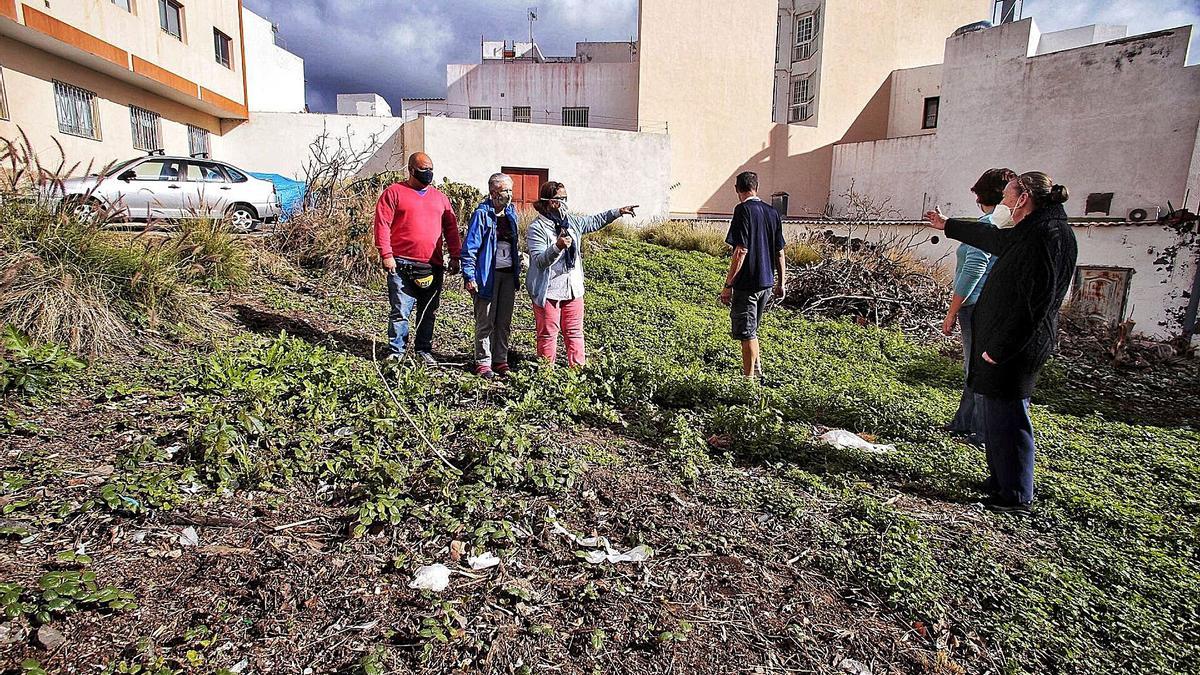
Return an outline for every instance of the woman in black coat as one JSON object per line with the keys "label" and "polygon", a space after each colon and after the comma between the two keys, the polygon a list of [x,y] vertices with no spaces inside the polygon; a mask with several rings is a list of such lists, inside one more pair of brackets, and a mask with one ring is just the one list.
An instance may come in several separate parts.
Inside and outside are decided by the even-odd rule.
{"label": "woman in black coat", "polygon": [[932,227],[945,230],[948,236],[998,256],[975,307],[969,386],[981,396],[989,472],[986,488],[994,494],[987,504],[992,510],[1027,512],[1034,496],[1033,475],[1035,448],[1033,431],[1028,411],[1029,401],[1041,368],[1055,349],[1059,313],[1075,270],[1078,247],[1063,206],[1069,196],[1067,187],[1054,184],[1044,172],[1028,172],[1007,184],[1002,203],[1010,208],[1015,227],[998,231],[974,220],[947,219],[937,210],[925,214]]}

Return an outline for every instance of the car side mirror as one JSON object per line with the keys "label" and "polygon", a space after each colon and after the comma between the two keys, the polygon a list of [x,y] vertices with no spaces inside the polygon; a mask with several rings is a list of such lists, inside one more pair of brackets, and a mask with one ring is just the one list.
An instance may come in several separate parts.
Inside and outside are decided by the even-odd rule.
{"label": "car side mirror", "polygon": [[135,178],[136,178],[136,173],[132,170],[127,170],[119,175],[118,179],[125,182],[129,182]]}

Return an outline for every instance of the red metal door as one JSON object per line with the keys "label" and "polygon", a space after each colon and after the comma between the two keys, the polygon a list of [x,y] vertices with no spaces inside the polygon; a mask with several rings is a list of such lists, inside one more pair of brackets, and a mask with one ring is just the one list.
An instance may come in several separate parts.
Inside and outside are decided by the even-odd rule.
{"label": "red metal door", "polygon": [[511,177],[514,185],[513,202],[519,213],[533,208],[533,203],[537,201],[541,184],[548,180],[548,169],[506,167],[502,167],[501,171]]}

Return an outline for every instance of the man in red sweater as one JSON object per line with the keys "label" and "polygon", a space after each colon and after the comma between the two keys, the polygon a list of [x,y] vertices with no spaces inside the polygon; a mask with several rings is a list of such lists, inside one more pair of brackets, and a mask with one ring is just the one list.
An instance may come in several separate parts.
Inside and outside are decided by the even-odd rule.
{"label": "man in red sweater", "polygon": [[410,330],[410,318],[416,322],[415,353],[425,365],[437,365],[432,350],[435,314],[439,304],[444,275],[443,239],[450,252],[450,274],[458,273],[461,244],[455,213],[447,197],[433,186],[433,162],[425,153],[417,152],[410,156],[408,162],[408,180],[390,185],[378,200],[374,223],[374,238],[387,274],[390,308],[388,333],[391,358],[400,358],[407,348]]}

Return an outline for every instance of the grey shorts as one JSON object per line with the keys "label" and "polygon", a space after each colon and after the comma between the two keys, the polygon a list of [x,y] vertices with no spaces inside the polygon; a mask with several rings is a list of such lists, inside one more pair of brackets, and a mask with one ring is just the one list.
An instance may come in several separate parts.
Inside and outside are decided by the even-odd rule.
{"label": "grey shorts", "polygon": [[771,288],[754,291],[733,289],[730,313],[732,327],[731,334],[735,340],[742,341],[756,339],[759,324],[773,292]]}

